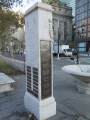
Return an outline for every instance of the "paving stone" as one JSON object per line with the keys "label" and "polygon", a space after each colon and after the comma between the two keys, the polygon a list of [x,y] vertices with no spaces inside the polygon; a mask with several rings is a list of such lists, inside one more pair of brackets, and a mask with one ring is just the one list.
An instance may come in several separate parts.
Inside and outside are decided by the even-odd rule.
{"label": "paving stone", "polygon": [[[78,79],[76,79],[71,76],[67,74],[62,71],[61,70],[62,66],[71,64],[71,62],[67,60],[70,58],[61,58],[60,60],[54,59],[54,64],[55,69],[53,78],[54,80],[54,95],[57,105],[57,114],[54,116],[48,119],[49,120],[74,120],[74,118],[77,120],[90,120],[90,96],[82,95],[78,93],[75,82]],[[25,113],[24,102],[25,86],[26,88],[25,82],[26,84],[25,79],[26,79],[25,75],[19,75],[21,76],[17,76],[11,77],[16,81],[13,85],[13,86],[15,90],[11,92],[9,92],[6,96],[3,92],[3,94],[0,94],[0,120],[27,120],[27,114]],[[85,116],[89,119],[86,119],[82,116]],[[89,62],[89,59],[85,60]],[[84,58],[80,59],[83,60],[83,59]]]}
{"label": "paving stone", "polygon": [[8,120],[17,120],[19,118],[15,115],[14,115],[10,117],[9,116]]}
{"label": "paving stone", "polygon": [[90,120],[82,117],[79,117],[78,120]]}

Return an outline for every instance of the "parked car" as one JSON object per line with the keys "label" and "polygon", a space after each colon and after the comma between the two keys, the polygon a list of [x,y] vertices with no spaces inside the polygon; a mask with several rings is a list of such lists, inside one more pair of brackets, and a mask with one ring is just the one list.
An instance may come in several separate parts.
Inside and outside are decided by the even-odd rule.
{"label": "parked car", "polygon": [[72,48],[72,53],[73,55],[77,55],[77,50],[74,48]]}

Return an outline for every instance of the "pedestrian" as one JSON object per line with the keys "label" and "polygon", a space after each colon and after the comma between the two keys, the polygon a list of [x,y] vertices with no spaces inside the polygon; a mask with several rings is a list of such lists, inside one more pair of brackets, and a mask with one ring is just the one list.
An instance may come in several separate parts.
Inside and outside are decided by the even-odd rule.
{"label": "pedestrian", "polygon": [[88,51],[88,57],[90,52],[90,51]]}

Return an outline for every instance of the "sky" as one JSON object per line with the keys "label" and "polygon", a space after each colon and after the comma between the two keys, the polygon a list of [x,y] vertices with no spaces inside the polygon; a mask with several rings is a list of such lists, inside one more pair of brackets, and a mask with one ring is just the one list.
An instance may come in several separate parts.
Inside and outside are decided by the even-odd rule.
{"label": "sky", "polygon": [[14,4],[13,11],[17,12],[18,11],[23,11],[21,12],[25,13],[25,11],[31,7],[33,5],[39,1],[42,1],[40,0],[28,0],[30,2],[26,2],[28,1],[26,0],[23,0],[22,4],[24,5],[22,7],[20,6],[15,7],[17,6],[15,5]]}

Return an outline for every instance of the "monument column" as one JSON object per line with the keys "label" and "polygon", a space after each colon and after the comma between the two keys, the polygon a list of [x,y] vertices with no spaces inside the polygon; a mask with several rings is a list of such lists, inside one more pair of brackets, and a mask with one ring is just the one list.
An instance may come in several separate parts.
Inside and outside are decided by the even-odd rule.
{"label": "monument column", "polygon": [[53,61],[52,54],[53,56],[52,47],[52,40],[50,34],[51,30],[52,31],[50,26],[52,26],[52,22],[48,22],[51,21],[52,21],[52,7],[49,5],[42,3],[39,2],[37,3],[25,12],[25,31],[26,53],[26,90],[24,98],[24,102],[26,109],[27,109],[31,112],[40,120],[44,120],[56,114],[56,104],[55,100],[53,96],[53,68],[52,63],[53,65]]}

